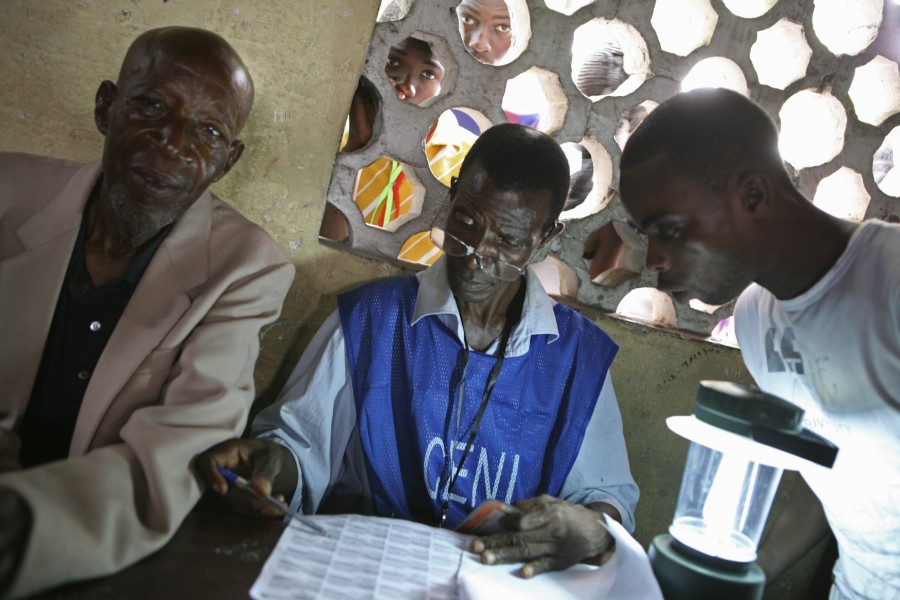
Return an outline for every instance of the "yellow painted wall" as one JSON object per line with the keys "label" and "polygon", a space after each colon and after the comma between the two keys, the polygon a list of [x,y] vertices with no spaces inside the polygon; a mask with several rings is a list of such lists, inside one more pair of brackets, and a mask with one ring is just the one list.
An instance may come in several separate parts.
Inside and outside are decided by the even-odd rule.
{"label": "yellow painted wall", "polygon": [[[280,320],[266,332],[256,375],[261,404],[271,401],[314,331],[335,305],[335,294],[372,279],[399,273],[397,267],[342,253],[319,244],[316,237],[333,160],[353,90],[366,53],[378,0],[119,0],[4,0],[0,5],[0,149],[85,161],[99,157],[103,142],[92,121],[93,95],[102,79],[115,79],[121,58],[132,39],[148,28],[174,24],[206,27],[226,37],[244,58],[257,87],[256,103],[242,137],[248,146],[239,164],[213,190],[271,233],[297,267],[297,276]],[[642,492],[636,536],[646,547],[653,535],[665,531],[674,510],[687,444],[664,427],[665,416],[689,413],[700,378],[748,380],[737,351],[589,313],[622,347],[612,371],[623,415],[633,472]],[[800,598],[815,555],[767,595],[772,598]]]}

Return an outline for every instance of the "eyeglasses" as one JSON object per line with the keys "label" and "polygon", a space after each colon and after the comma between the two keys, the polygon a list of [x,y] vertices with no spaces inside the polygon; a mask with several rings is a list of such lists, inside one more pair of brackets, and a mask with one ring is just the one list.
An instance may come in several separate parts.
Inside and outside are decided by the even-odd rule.
{"label": "eyeglasses", "polygon": [[430,235],[432,243],[450,256],[457,257],[474,256],[480,269],[492,276],[503,281],[510,282],[515,281],[524,274],[526,268],[514,265],[498,258],[486,257],[479,254],[475,249],[456,237],[438,227],[432,227]]}

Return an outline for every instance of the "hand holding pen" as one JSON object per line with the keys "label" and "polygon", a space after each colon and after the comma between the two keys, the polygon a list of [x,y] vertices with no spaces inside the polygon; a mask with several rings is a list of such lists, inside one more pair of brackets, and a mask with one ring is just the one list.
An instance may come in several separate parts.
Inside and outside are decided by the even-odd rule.
{"label": "hand holding pen", "polygon": [[[241,438],[224,441],[195,457],[194,466],[199,476],[215,492],[223,496],[236,510],[271,516],[282,514],[296,515],[284,503],[270,496],[292,494],[299,483],[299,474],[294,457],[286,447],[266,439]],[[249,473],[248,481],[238,476],[236,472]],[[300,522],[312,523],[309,517],[303,517]],[[317,524],[311,524],[310,529],[321,529]],[[239,491],[232,492],[233,488],[243,488]]]}
{"label": "hand holding pen", "polygon": [[271,496],[266,496],[261,494],[244,479],[231,471],[223,467],[217,467],[217,470],[233,485],[253,495],[260,500],[296,520],[308,528],[322,535],[329,536],[326,530],[311,519],[295,511],[283,502]]}

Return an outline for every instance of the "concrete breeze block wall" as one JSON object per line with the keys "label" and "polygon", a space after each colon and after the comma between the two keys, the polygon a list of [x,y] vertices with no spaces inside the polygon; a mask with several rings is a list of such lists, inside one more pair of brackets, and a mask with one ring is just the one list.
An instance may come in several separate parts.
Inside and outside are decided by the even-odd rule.
{"label": "concrete breeze block wall", "polygon": [[[404,19],[376,24],[362,73],[381,94],[380,118],[373,140],[361,150],[337,155],[327,198],[347,216],[351,231],[350,241],[335,245],[356,253],[395,262],[402,245],[411,235],[428,230],[448,190],[430,173],[422,146],[430,128],[444,110],[461,107],[477,110],[494,124],[508,121],[500,106],[508,81],[532,68],[559,75],[545,89],[564,95],[559,111],[562,125],[550,133],[561,143],[591,141],[595,172],[612,166],[612,178],[594,177],[601,200],[594,213],[567,220],[567,229],[553,244],[551,252],[577,282],[567,295],[574,301],[613,314],[628,291],[655,285],[655,274],[645,271],[610,288],[592,282],[582,257],[586,236],[613,221],[624,223],[627,219],[617,194],[619,148],[613,139],[623,111],[649,99],[658,103],[679,92],[686,77],[700,61],[729,59],[744,92],[763,106],[782,129],[813,139],[814,134],[830,132],[840,145],[835,156],[823,158],[801,156],[788,165],[799,188],[812,200],[820,182],[843,167],[857,173],[870,200],[857,218],[900,219],[900,200],[883,192],[873,177],[873,157],[891,130],[900,125],[900,80],[896,74],[900,51],[900,8],[892,0],[851,3],[806,0],[757,2],[732,0],[728,4],[740,14],[761,14],[755,18],[738,17],[720,1],[694,0],[559,2],[536,0],[509,3],[516,27],[514,7],[529,12],[530,38],[522,55],[502,67],[482,64],[467,53],[460,38],[454,9],[459,0],[412,1]],[[420,215],[392,231],[366,225],[352,198],[356,173],[383,155],[405,164],[426,192]],[[572,43],[579,29],[594,21],[633,31],[636,39],[613,38],[623,50],[625,69],[631,76],[614,94],[588,99],[574,83]],[[412,35],[428,40],[447,68],[440,96],[424,108],[397,100],[383,69],[391,45]],[[661,293],[654,300],[657,325],[704,337],[734,309],[730,303],[710,313],[674,303]],[[807,123],[781,122],[787,101],[818,93],[835,104],[845,125],[834,125],[825,120]],[[879,72],[880,84],[858,89],[852,100],[856,70],[877,58],[893,66],[893,77]],[[856,117],[857,103],[874,95],[883,96],[889,117],[875,126]],[[799,74],[778,84],[780,66],[801,61]],[[587,4],[569,16],[548,8],[547,4]],[[779,39],[778,34],[785,25],[795,27]],[[851,198],[837,198],[833,204],[851,203]],[[758,4],[775,5],[752,12]],[[799,110],[815,117],[813,109]],[[824,25],[838,25],[833,33]],[[802,68],[804,50],[808,65]]]}

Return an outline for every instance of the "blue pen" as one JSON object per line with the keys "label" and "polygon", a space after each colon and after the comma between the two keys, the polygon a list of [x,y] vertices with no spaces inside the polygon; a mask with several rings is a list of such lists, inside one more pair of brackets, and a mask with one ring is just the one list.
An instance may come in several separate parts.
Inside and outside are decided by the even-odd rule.
{"label": "blue pen", "polygon": [[328,532],[322,527],[310,519],[293,510],[286,504],[270,496],[265,496],[260,493],[254,488],[243,478],[226,468],[217,465],[216,470],[233,485],[252,494],[258,498],[304,525],[310,529],[322,535],[329,536]]}

